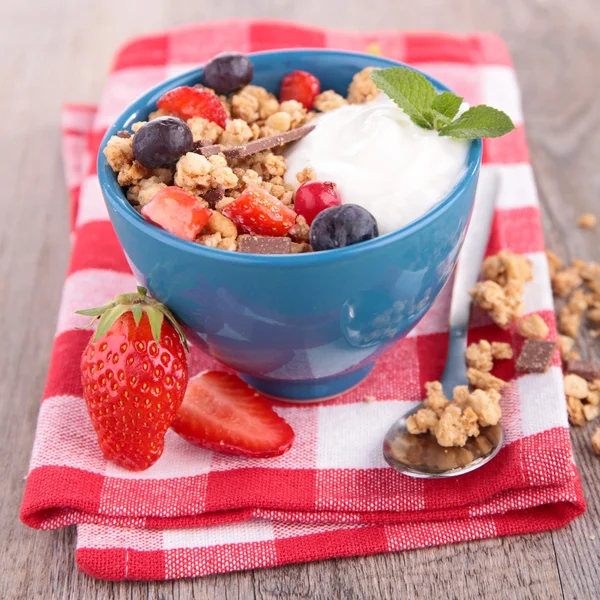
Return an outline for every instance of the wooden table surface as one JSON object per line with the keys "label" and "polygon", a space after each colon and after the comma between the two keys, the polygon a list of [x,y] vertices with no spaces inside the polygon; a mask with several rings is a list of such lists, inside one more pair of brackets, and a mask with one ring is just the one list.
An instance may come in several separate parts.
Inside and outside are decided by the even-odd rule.
{"label": "wooden table surface", "polygon": [[[337,560],[164,583],[111,583],[93,580],[78,572],[74,564],[75,528],[42,533],[24,527],[18,517],[39,404],[44,384],[69,248],[67,206],[60,154],[59,111],[62,101],[97,101],[113,51],[130,35],[195,21],[235,17],[276,17],[341,28],[364,29],[442,29],[459,32],[490,30],[501,34],[510,47],[522,86],[527,132],[542,203],[548,245],[563,256],[600,260],[600,235],[575,229],[575,218],[587,209],[600,213],[600,67],[600,12],[597,0],[265,0],[214,2],[187,0],[105,1],[58,0],[0,1],[1,158],[4,174],[1,197],[0,242],[0,328],[3,340],[0,365],[0,438],[2,446],[0,506],[0,598],[144,599],[281,598],[484,598],[585,599],[600,598],[600,461],[590,449],[591,426],[571,433],[588,505],[587,513],[565,529],[551,533],[513,537],[362,558]],[[600,341],[582,340],[583,353],[599,355]]]}

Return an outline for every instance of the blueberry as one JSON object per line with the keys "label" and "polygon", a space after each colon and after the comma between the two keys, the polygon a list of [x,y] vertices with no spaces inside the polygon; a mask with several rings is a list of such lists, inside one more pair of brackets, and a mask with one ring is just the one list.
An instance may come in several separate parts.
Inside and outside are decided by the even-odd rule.
{"label": "blueberry", "polygon": [[253,76],[253,65],[247,56],[243,54],[232,52],[226,52],[218,55],[208,62],[204,68],[202,77],[202,81],[205,86],[213,89],[218,94],[226,94],[236,90],[250,83]]}
{"label": "blueberry", "polygon": [[370,212],[360,206],[352,204],[344,204],[344,205],[328,208],[319,213],[312,223],[310,230],[310,243],[314,251],[335,249],[359,243],[379,236],[377,221]]}
{"label": "blueberry", "polygon": [[134,134],[132,147],[135,159],[146,168],[154,168],[172,165],[182,156],[193,149],[193,134],[185,122],[178,118],[166,116],[157,118],[145,124]]}

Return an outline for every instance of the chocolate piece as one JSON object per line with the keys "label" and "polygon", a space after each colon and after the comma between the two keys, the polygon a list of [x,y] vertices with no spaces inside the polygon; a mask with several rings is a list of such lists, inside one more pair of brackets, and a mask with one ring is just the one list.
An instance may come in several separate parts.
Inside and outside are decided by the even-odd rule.
{"label": "chocolate piece", "polygon": [[213,145],[211,141],[207,139],[202,139],[193,143],[193,147],[192,151],[198,153],[199,153],[198,150],[205,147]]}
{"label": "chocolate piece", "polygon": [[121,138],[127,139],[128,138],[132,137],[130,132],[126,130],[120,130],[116,135]]}
{"label": "chocolate piece", "polygon": [[544,373],[548,368],[552,359],[557,346],[556,342],[544,340],[527,339],[516,363],[516,370],[521,372],[530,373]]}
{"label": "chocolate piece", "polygon": [[565,372],[571,374],[575,374],[589,381],[600,378],[600,368],[594,362],[587,360],[577,360],[569,359],[565,361]]}
{"label": "chocolate piece", "polygon": [[203,156],[207,158],[210,156],[218,154],[223,151],[224,147],[219,144],[201,145],[202,140],[194,144],[194,152]]}
{"label": "chocolate piece", "polygon": [[223,152],[226,158],[244,158],[250,155],[301,139],[313,130],[317,126],[314,124],[308,124],[277,135],[261,138],[242,145],[227,147],[217,144],[194,149],[197,153],[207,157]]}
{"label": "chocolate piece", "polygon": [[256,236],[244,234],[237,238],[239,252],[257,254],[289,254],[291,247],[291,239],[287,237]]}
{"label": "chocolate piece", "polygon": [[214,208],[217,202],[219,202],[224,196],[224,189],[223,185],[219,184],[215,187],[210,189],[202,196],[205,201],[208,202],[210,208]]}

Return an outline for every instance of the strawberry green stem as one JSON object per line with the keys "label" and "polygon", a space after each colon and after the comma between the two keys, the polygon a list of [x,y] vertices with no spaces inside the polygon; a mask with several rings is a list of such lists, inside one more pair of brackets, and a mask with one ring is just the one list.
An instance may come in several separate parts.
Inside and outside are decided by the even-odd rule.
{"label": "strawberry green stem", "polygon": [[159,344],[162,325],[165,318],[176,330],[185,348],[189,351],[187,340],[179,324],[167,306],[147,295],[147,289],[138,285],[137,292],[117,295],[112,301],[102,306],[88,309],[78,310],[76,314],[93,317],[88,326],[99,320],[94,337],[94,341],[103,336],[122,315],[128,312],[132,313],[136,326],[139,324],[144,313],[148,316],[154,340]]}

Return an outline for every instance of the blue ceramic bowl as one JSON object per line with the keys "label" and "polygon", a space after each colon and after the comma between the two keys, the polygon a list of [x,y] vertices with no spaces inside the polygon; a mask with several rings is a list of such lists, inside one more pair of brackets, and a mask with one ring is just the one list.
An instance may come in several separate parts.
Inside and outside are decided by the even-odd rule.
{"label": "blue ceramic bowl", "polygon": [[[253,255],[217,250],[182,240],[147,222],[129,205],[101,151],[98,158],[98,175],[112,223],[136,277],[156,298],[168,305],[186,327],[191,339],[205,351],[239,372],[246,381],[266,395],[293,401],[312,401],[336,396],[359,383],[371,370],[377,358],[407,334],[428,310],[454,269],[472,208],[481,158],[481,141],[471,142],[466,172],[451,193],[427,213],[399,231],[359,244],[341,249],[297,255]],[[353,75],[367,66],[386,67],[401,64],[384,58],[348,52],[323,50],[284,50],[250,54],[255,69],[254,83],[276,93],[283,75],[299,68],[317,75],[323,88],[345,94]],[[171,88],[200,82],[201,67],[154,87],[125,110],[105,136],[102,148],[113,134],[147,117],[162,94]],[[448,89],[437,81],[431,80],[440,91]]]}

